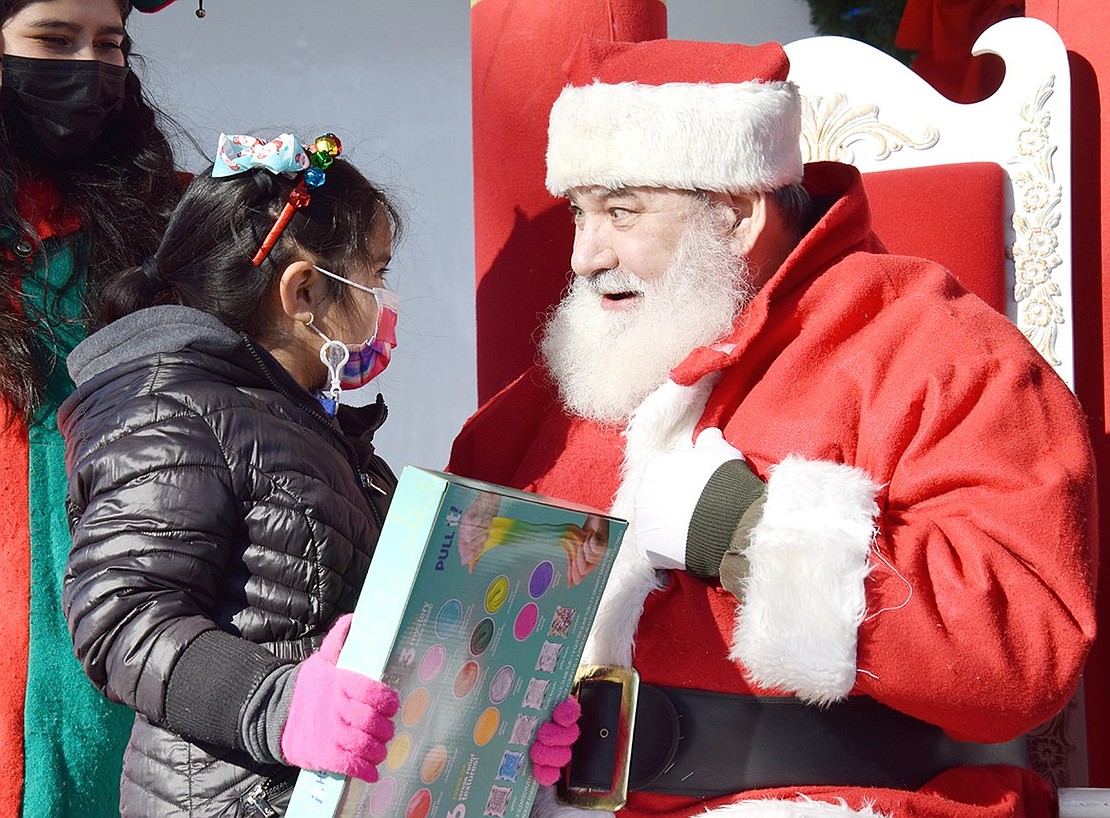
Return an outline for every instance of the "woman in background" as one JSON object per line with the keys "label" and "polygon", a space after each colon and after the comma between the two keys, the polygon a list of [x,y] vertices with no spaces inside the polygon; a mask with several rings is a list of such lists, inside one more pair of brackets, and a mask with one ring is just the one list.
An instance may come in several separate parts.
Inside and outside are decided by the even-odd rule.
{"label": "woman in background", "polygon": [[[0,673],[5,682],[0,691],[0,815],[57,818],[102,818],[116,814],[120,761],[131,719],[126,710],[103,700],[88,682],[74,657],[60,606],[62,572],[70,543],[64,512],[63,444],[55,426],[55,410],[73,386],[63,366],[66,355],[83,336],[88,309],[106,279],[148,255],[156,245],[181,187],[169,145],[159,126],[156,111],[145,101],[139,79],[128,67],[131,44],[124,27],[132,5],[124,0],[0,0],[0,417],[0,539],[6,550],[0,568],[4,603],[0,617]],[[147,1],[148,11],[167,3]]]}

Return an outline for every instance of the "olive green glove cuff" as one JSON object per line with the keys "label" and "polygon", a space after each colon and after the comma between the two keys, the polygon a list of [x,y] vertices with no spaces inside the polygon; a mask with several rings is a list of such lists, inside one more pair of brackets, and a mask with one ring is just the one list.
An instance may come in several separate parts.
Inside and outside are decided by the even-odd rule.
{"label": "olive green glove cuff", "polygon": [[[759,519],[766,494],[766,484],[753,474],[742,459],[726,461],[714,472],[700,495],[688,527],[685,562],[688,570],[697,575],[708,578],[724,577],[722,573],[722,560],[733,550],[742,561],[742,551],[746,546],[749,533]],[[732,564],[729,573],[735,573],[737,567]],[[746,566],[742,566],[742,573],[746,576]],[[736,593],[734,589],[725,585],[731,592]]]}
{"label": "olive green glove cuff", "polygon": [[730,546],[722,558],[720,568],[720,584],[739,600],[743,601],[743,585],[750,572],[750,568],[746,553],[750,541],[749,536],[756,524],[761,520],[766,499],[766,493],[749,507],[742,516]]}

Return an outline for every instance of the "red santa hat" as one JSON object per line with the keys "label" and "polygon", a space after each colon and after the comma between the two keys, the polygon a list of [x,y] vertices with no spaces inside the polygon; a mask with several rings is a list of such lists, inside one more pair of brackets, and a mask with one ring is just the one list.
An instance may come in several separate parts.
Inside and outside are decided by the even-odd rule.
{"label": "red santa hat", "polygon": [[563,68],[568,80],[550,113],[546,186],[554,195],[564,195],[572,187],[598,185],[612,189],[631,186],[656,186],[677,189],[734,192],[770,191],[802,179],[800,143],[800,98],[796,86],[786,80],[789,62],[780,43],[751,45],[657,39],[638,43],[604,41],[581,37]]}

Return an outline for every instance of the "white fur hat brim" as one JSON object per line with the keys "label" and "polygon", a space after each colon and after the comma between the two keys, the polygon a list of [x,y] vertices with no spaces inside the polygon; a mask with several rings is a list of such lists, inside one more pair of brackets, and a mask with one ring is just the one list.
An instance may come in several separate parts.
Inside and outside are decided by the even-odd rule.
{"label": "white fur hat brim", "polygon": [[608,84],[598,81],[591,84],[565,87],[551,109],[549,124],[546,186],[554,195],[564,195],[574,187],[596,185],[611,189],[636,186],[727,192],[766,192],[802,180],[800,140],[800,97],[796,86],[788,81],[748,81],[736,83],[669,83],[655,86],[631,82]]}

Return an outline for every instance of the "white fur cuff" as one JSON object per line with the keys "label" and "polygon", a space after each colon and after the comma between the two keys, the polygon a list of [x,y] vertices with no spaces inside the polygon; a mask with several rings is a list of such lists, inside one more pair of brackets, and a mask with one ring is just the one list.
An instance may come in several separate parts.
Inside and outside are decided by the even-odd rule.
{"label": "white fur cuff", "polygon": [[864,581],[870,570],[868,555],[876,533],[878,487],[864,471],[847,465],[789,457],[772,469],[762,518],[753,529],[746,554],[751,568],[734,632],[734,643],[730,658],[743,664],[751,680],[761,687],[785,690],[812,704],[826,704],[845,697],[855,684],[857,633],[866,611]]}

